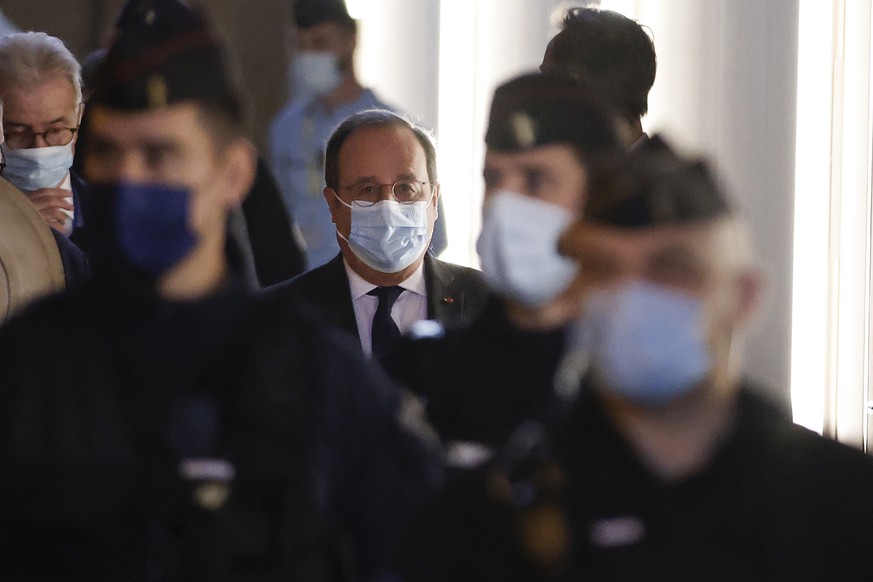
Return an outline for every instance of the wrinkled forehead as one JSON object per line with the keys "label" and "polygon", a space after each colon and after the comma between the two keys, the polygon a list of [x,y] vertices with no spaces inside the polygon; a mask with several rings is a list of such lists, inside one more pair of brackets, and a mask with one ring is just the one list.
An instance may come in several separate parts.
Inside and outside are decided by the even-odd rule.
{"label": "wrinkled forehead", "polygon": [[20,115],[27,115],[31,116],[41,113],[51,116],[59,112],[66,112],[72,114],[78,111],[80,103],[75,88],[68,78],[60,73],[49,75],[32,84],[12,87],[4,91],[2,95],[2,100],[5,105],[5,111],[10,118]]}
{"label": "wrinkled forehead", "polygon": [[410,128],[398,123],[392,124],[360,127],[353,130],[342,144],[338,154],[338,164],[341,172],[351,171],[360,172],[368,168],[389,165],[425,170],[426,164],[426,154],[424,148]]}

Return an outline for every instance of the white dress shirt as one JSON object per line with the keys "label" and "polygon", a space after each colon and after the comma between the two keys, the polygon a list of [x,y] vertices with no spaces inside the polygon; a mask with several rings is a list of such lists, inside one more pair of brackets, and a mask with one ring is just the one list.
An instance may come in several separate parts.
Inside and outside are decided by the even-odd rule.
{"label": "white dress shirt", "polygon": [[[405,334],[415,322],[427,318],[427,307],[426,286],[424,276],[424,261],[420,266],[405,280],[398,285],[404,289],[392,307],[391,315],[401,334]],[[379,300],[376,296],[366,295],[377,286],[368,282],[350,268],[348,264],[344,259],[344,265],[350,285],[351,296],[360,340],[363,351],[368,357],[372,356],[372,324]]]}

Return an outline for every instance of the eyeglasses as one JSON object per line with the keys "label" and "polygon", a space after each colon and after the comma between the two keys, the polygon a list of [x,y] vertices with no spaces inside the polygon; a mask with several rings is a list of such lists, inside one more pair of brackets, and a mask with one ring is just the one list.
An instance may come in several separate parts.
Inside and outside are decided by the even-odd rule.
{"label": "eyeglasses", "polygon": [[390,186],[393,199],[402,204],[410,204],[424,199],[423,186],[430,183],[425,181],[401,180],[391,184],[380,184],[369,182],[363,182],[349,186],[341,187],[350,192],[352,197],[352,202],[360,206],[368,207],[373,205],[380,200],[383,189]]}
{"label": "eyeglasses", "polygon": [[19,129],[15,129],[4,133],[5,142],[10,149],[23,149],[32,147],[37,137],[40,135],[48,146],[63,146],[68,144],[72,141],[73,137],[80,128],[53,128],[40,132],[35,132],[30,128],[27,127]]}

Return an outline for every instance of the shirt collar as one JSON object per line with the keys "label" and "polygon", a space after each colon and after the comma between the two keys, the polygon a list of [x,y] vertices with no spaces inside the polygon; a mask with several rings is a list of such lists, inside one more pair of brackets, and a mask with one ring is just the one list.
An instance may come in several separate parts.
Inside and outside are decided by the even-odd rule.
{"label": "shirt collar", "polygon": [[[352,301],[356,300],[365,295],[377,286],[365,280],[350,267],[344,257],[343,264],[346,271],[350,286]],[[406,279],[398,284],[402,288],[423,296],[426,296],[426,285],[424,275],[424,262],[423,260],[416,270]]]}

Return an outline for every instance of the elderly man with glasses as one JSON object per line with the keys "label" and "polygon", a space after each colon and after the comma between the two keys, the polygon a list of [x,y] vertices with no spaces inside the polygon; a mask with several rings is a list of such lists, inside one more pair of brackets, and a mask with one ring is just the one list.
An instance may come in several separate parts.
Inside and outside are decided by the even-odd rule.
{"label": "elderly man with glasses", "polygon": [[0,39],[0,93],[4,106],[4,143],[2,147],[6,158],[6,166],[3,177],[25,192],[49,225],[68,236],[81,220],[75,199],[81,182],[70,173],[78,128],[83,111],[80,65],[61,40],[41,32],[26,32],[8,35]]}
{"label": "elderly man with glasses", "polygon": [[[0,294],[0,322],[10,315],[14,307],[21,307],[25,302],[15,301],[16,289],[30,289],[25,295],[32,299],[52,291],[77,285],[90,277],[90,265],[84,252],[67,237],[72,230],[73,196],[70,187],[72,176],[68,166],[52,174],[50,159],[57,156],[54,152],[71,150],[77,128],[64,128],[62,119],[37,134],[32,127],[13,121],[4,123],[10,109],[21,118],[35,118],[40,110],[59,112],[51,106],[55,98],[64,92],[57,89],[66,82],[58,76],[39,82],[36,74],[24,74],[21,67],[22,79],[18,89],[2,92],[3,100],[0,104],[0,175],[7,180],[0,186],[5,203],[18,209],[12,213],[6,212],[0,225],[4,231],[0,237],[0,280],[7,282],[7,294]],[[39,33],[16,34],[0,38],[0,47],[10,46],[7,38],[26,36],[31,39],[54,39],[47,46],[53,50],[60,46],[75,61],[60,41]],[[60,264],[63,278],[48,283],[43,268],[45,262],[51,265]],[[29,189],[25,186],[35,180],[51,181],[58,180],[61,187]],[[0,48],[0,79],[8,78],[5,55]],[[53,238],[58,252],[44,242]],[[29,206],[27,198],[36,210],[26,211],[21,205]],[[30,146],[37,141],[49,145],[40,148]],[[43,281],[32,287],[23,281]],[[58,147],[51,146],[64,141],[69,145]],[[24,95],[32,93],[32,100],[28,103]],[[41,53],[42,63],[50,58]],[[64,155],[63,166],[69,160]],[[7,123],[10,131],[4,131]]]}
{"label": "elderly man with glasses", "polygon": [[381,362],[391,350],[396,340],[418,320],[435,319],[445,322],[457,322],[478,311],[487,292],[478,271],[440,261],[428,253],[436,219],[440,189],[437,179],[435,146],[428,132],[393,113],[383,110],[370,110],[352,115],[340,124],[327,142],[325,157],[325,187],[323,191],[336,231],[341,253],[328,263],[267,291],[271,295],[282,300],[307,304],[322,317],[359,338],[363,352]]}

